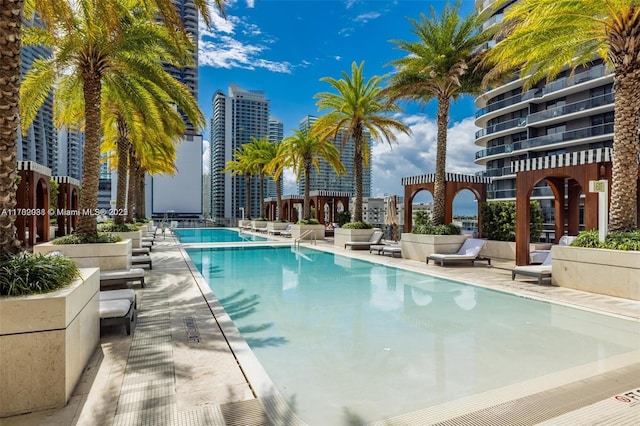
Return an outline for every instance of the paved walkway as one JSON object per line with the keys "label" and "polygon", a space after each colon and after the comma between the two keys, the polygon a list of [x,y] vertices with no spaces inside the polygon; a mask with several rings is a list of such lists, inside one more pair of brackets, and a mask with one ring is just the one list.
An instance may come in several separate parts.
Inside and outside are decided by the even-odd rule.
{"label": "paved walkway", "polygon": [[[147,287],[138,290],[139,310],[137,322],[131,336],[127,336],[123,327],[103,328],[100,344],[67,406],[59,409],[0,419],[2,426],[30,425],[193,425],[248,426],[273,424],[266,418],[264,405],[256,398],[207,302],[201,293],[182,253],[173,237],[158,236],[152,252],[154,269],[148,272]],[[491,267],[440,267],[409,260],[381,256],[364,251],[347,251],[333,246],[331,242],[319,242],[319,249],[349,256],[374,260],[387,264],[469,282],[526,296],[572,305],[640,320],[640,303],[549,286],[539,286],[530,281],[510,281],[510,263]],[[599,409],[593,405],[605,397],[598,396],[596,401],[584,403],[557,413],[564,416],[564,424],[572,424],[572,413],[583,415],[590,408],[592,416]],[[618,415],[608,408],[605,420],[617,425],[629,424],[622,415],[640,416],[640,403],[636,410]],[[637,388],[640,382],[640,358],[639,365],[624,373],[631,376]],[[410,423],[407,418],[382,423],[387,424],[426,424],[417,417]],[[477,424],[477,419],[461,417],[449,424]],[[622,385],[617,381],[617,387],[607,388],[612,397]],[[455,418],[454,414],[445,410],[443,415]]]}

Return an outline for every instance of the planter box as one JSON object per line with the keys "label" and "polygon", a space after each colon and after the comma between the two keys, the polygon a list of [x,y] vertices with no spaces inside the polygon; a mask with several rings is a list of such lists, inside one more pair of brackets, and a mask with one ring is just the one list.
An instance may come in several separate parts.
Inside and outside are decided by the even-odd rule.
{"label": "planter box", "polygon": [[309,230],[315,231],[306,236],[303,240],[310,240],[314,238],[314,235],[316,240],[320,239],[320,240],[324,239],[324,234],[325,226],[321,224],[316,225],[292,225],[291,232],[291,237],[293,241],[298,238],[303,234]]}
{"label": "planter box", "polygon": [[281,231],[286,229],[290,224],[287,222],[276,222],[270,221],[268,222],[267,223],[267,233],[270,234],[274,233],[274,231]]}
{"label": "planter box", "polygon": [[574,247],[568,246],[553,246],[552,251],[552,284],[563,287],[634,300],[640,300],[640,251],[623,251]]}
{"label": "planter box", "polygon": [[[122,239],[120,240],[125,240],[130,239],[132,243],[132,248],[140,248],[141,244],[142,230],[126,232],[109,232],[112,234],[116,235]],[[144,235],[147,235],[146,229]]]}
{"label": "planter box", "polygon": [[26,296],[0,298],[0,409],[1,417],[64,406],[69,399],[82,373],[99,342],[99,269],[81,269],[82,279],[78,279],[68,286],[51,293]]}
{"label": "planter box", "polygon": [[251,226],[251,220],[244,219],[240,219],[238,222],[238,227],[241,228],[250,228]]}
{"label": "planter box", "polygon": [[334,245],[341,248],[345,248],[345,243],[351,241],[364,242],[368,241],[375,230],[380,230],[379,228],[367,229],[354,229],[334,228]]}
{"label": "planter box", "polygon": [[251,223],[251,230],[253,231],[262,232],[266,232],[267,226],[267,221],[262,221],[252,220]]}
{"label": "planter box", "polygon": [[55,245],[48,243],[39,244],[33,247],[33,253],[46,254],[50,252],[57,251],[61,252],[67,257],[72,259],[82,268],[89,268],[98,267],[102,270],[131,269],[132,244],[131,240],[125,240],[113,243],[79,244]]}
{"label": "planter box", "polygon": [[[491,240],[487,240],[480,254],[493,259],[507,261],[515,261],[516,257],[516,243],[514,242]],[[541,243],[539,244],[530,244],[530,252],[537,250],[550,250],[551,244],[547,243]]]}
{"label": "planter box", "polygon": [[432,235],[422,234],[402,233],[400,242],[402,250],[402,254],[405,259],[409,259],[425,261],[426,257],[432,254],[437,253],[448,254],[455,253],[459,250],[467,236],[463,235]]}

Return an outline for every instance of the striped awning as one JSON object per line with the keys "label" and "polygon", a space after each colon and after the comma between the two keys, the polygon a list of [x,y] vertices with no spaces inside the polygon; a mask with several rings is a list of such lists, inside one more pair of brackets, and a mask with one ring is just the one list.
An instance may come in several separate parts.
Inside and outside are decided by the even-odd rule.
{"label": "striped awning", "polygon": [[77,179],[69,176],[53,176],[52,179],[59,184],[68,184],[73,185],[79,187],[81,182]]}
{"label": "striped awning", "polygon": [[588,150],[542,157],[520,160],[511,162],[511,172],[514,173],[533,170],[537,170],[580,165],[612,161],[612,148],[598,148]]}
{"label": "striped awning", "polygon": [[[482,176],[470,175],[459,174],[451,173],[446,173],[445,181],[450,182],[479,183],[491,183],[491,178]],[[435,173],[434,173],[402,178],[402,186],[417,184],[433,183],[435,180]]]}
{"label": "striped awning", "polygon": [[44,175],[51,176],[52,170],[45,166],[35,162],[31,161],[17,161],[17,171],[33,171]]}

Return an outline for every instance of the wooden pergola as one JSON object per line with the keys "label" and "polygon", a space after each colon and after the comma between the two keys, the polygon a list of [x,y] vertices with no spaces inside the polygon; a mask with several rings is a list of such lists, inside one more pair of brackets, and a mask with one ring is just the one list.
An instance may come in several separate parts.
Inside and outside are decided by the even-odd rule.
{"label": "wooden pergola", "polygon": [[[445,180],[445,223],[451,223],[453,220],[453,202],[456,195],[461,191],[466,189],[472,192],[477,200],[478,210],[478,232],[481,237],[481,228],[480,205],[486,201],[487,193],[487,184],[491,182],[490,178],[471,175],[466,175],[450,173],[446,173]],[[433,196],[434,190],[435,174],[426,174],[422,175],[402,178],[402,184],[404,187],[404,232],[411,232],[413,212],[412,211],[413,200],[418,193],[423,190],[429,191]]]}
{"label": "wooden pergola", "polygon": [[[346,192],[318,190],[310,192],[310,208],[315,210],[315,218],[321,223],[325,223],[325,208],[328,215],[327,221],[330,223],[337,222],[337,216],[340,211],[348,210],[351,194]],[[298,222],[298,214],[295,205],[298,204],[302,205],[305,197],[297,195],[286,195],[282,197],[282,213],[279,218],[291,222]],[[277,202],[277,198],[267,198],[264,200],[265,208],[265,217],[270,220],[276,220]]]}
{"label": "wooden pergola", "polygon": [[18,161],[17,168],[20,179],[17,190],[16,218],[17,238],[26,246],[31,247],[38,242],[49,241],[49,223],[50,187],[51,169],[37,163],[30,161]]}
{"label": "wooden pergola", "polygon": [[67,176],[55,176],[52,178],[58,185],[58,190],[57,209],[61,214],[57,214],[57,221],[56,236],[58,237],[71,234],[77,227],[78,213],[80,180]]}
{"label": "wooden pergola", "polygon": [[565,234],[565,229],[569,235],[577,235],[579,231],[581,195],[584,195],[584,225],[586,229],[598,229],[598,194],[589,192],[589,181],[604,180],[611,181],[611,166],[612,148],[599,148],[590,150],[516,161],[511,164],[512,172],[516,174],[516,265],[525,265],[530,263],[529,245],[530,241],[529,229],[530,219],[530,199],[535,186],[542,181],[546,182],[553,192],[555,209],[555,243]]}

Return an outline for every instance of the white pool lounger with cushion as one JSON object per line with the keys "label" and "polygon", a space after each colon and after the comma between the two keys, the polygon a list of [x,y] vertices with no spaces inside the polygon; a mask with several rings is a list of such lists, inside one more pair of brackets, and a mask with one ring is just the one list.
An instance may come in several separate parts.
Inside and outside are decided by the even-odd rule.
{"label": "white pool lounger with cushion", "polygon": [[134,320],[135,311],[134,302],[127,299],[118,299],[114,300],[102,300],[99,302],[100,326],[113,325],[124,325],[128,336],[131,332],[131,325]]}
{"label": "white pool lounger with cushion", "polygon": [[136,256],[132,256],[131,262],[133,266],[141,267],[148,266],[150,270],[151,268],[152,270],[152,261],[150,256],[148,255],[134,255]]}
{"label": "white pool lounger with cushion", "polygon": [[512,270],[512,280],[515,280],[516,275],[521,275],[533,277],[538,279],[538,284],[542,284],[542,280],[546,278],[550,278],[552,274],[552,258],[550,251],[543,263],[539,265],[535,265],[517,266]]}
{"label": "white pool lounger with cushion", "polygon": [[99,301],[118,300],[128,300],[134,304],[134,308],[137,308],[137,299],[135,291],[132,289],[119,289],[115,290],[108,290],[99,292]]}
{"label": "white pool lounger with cushion", "polygon": [[121,285],[125,285],[131,282],[140,282],[141,286],[144,287],[145,270],[141,268],[132,268],[127,270],[110,270],[100,271],[100,284],[106,286]]}
{"label": "white pool lounger with cushion", "polygon": [[359,249],[369,249],[371,245],[378,245],[382,239],[383,233],[382,231],[374,231],[370,237],[368,241],[347,241],[345,244],[345,249],[350,246],[352,250]]}
{"label": "white pool lounger with cushion", "polygon": [[473,266],[476,261],[487,261],[490,266],[492,261],[486,257],[480,257],[479,253],[485,245],[485,240],[473,238],[467,238],[456,254],[443,254],[435,253],[426,257],[426,263],[428,264],[430,259],[437,263],[438,261],[442,267],[447,262],[470,262]]}

